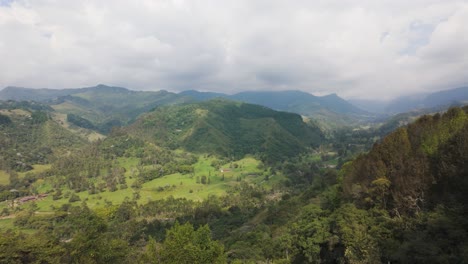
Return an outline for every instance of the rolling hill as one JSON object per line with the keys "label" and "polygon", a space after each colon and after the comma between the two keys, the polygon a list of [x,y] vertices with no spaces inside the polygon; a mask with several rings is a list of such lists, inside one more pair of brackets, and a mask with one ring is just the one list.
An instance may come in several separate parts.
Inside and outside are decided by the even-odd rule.
{"label": "rolling hill", "polygon": [[138,137],[143,138],[158,145],[169,147],[173,149],[180,148],[199,153],[214,153],[225,156],[241,157],[247,154],[259,155],[263,160],[269,161],[280,160],[290,156],[294,156],[302,152],[308,147],[320,144],[322,140],[322,134],[318,128],[303,122],[301,116],[292,113],[280,112],[261,106],[251,104],[221,100],[212,100],[210,101],[180,106],[162,107],[141,117],[132,125],[126,129],[129,134]]}
{"label": "rolling hill", "polygon": [[90,127],[103,133],[108,133],[112,127],[125,125],[131,122],[139,115],[161,105],[182,104],[193,100],[188,97],[179,95],[162,90],[157,92],[145,91],[133,91],[125,88],[102,85],[98,85],[94,87],[71,89],[36,89],[16,87],[8,87],[0,91],[0,99],[7,100],[16,100],[35,101],[46,103],[55,109],[59,113],[70,115],[78,116],[82,122],[75,123],[78,125],[85,123],[92,124],[86,128]]}

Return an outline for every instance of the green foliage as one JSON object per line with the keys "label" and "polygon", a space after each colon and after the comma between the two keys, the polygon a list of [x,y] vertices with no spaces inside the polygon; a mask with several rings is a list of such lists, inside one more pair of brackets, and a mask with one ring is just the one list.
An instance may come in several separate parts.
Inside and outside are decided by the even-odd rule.
{"label": "green foliage", "polygon": [[8,125],[12,123],[11,119],[7,116],[2,114],[0,114],[0,125]]}
{"label": "green foliage", "polygon": [[79,127],[82,127],[88,129],[96,129],[96,128],[92,123],[92,122],[86,119],[74,114],[67,114],[67,121]]}
{"label": "green foliage", "polygon": [[58,241],[44,232],[40,232],[33,235],[28,235],[11,231],[0,234],[0,263],[63,263],[62,257],[65,252],[65,250],[60,246]]}
{"label": "green foliage", "polygon": [[[297,248],[300,253],[308,263],[317,262],[320,260],[321,245],[327,242],[332,235],[329,231],[329,221],[327,217],[327,212],[314,205],[308,205],[302,209],[298,220],[293,223],[291,229],[293,243]],[[300,256],[296,256],[296,258],[300,258]]]}
{"label": "green foliage", "polygon": [[370,217],[366,211],[358,209],[353,204],[346,204],[336,211],[333,218],[335,223],[338,234],[346,248],[344,256],[349,263],[380,263],[380,254],[377,239],[378,238],[371,228],[376,225],[374,218]]}
{"label": "green foliage", "polygon": [[190,151],[209,153],[215,153],[224,156],[242,157],[247,154],[257,154],[264,160],[270,162],[278,161],[290,156],[294,156],[303,151],[308,147],[320,144],[322,135],[318,128],[309,126],[304,123],[299,115],[275,111],[261,106],[218,100],[213,100],[208,102],[189,105],[160,108],[138,120],[135,124],[128,129],[130,135],[141,137],[160,145],[175,148],[182,147]]}
{"label": "green foliage", "polygon": [[132,91],[123,88],[98,85],[99,86],[79,89],[62,90],[62,96],[57,100],[51,103],[57,112],[73,115],[72,122],[79,126],[83,124],[86,128],[95,129],[106,134],[111,132],[112,128],[126,125],[132,122],[141,114],[162,105],[166,105],[189,102],[192,99],[165,91],[152,92]]}
{"label": "green foliage", "polygon": [[167,231],[166,238],[162,245],[160,256],[161,256],[161,263],[226,263],[223,246],[217,242],[211,239],[211,232],[207,225],[201,227],[195,230],[191,224],[187,223],[183,225],[176,224],[171,229]]}
{"label": "green foliage", "polygon": [[[419,212],[430,201],[436,201],[427,193],[434,194],[431,189],[440,189],[443,181],[445,186],[451,182],[455,185],[462,183],[463,177],[454,175],[462,175],[464,170],[457,170],[450,178],[448,173],[442,173],[443,168],[464,168],[459,157],[465,157],[462,153],[466,153],[466,144],[462,144],[467,136],[466,129],[468,122],[467,114],[461,108],[454,108],[447,111],[444,115],[424,116],[406,128],[400,128],[386,137],[371,150],[369,154],[358,157],[353,163],[344,168],[344,192],[349,197],[357,198],[356,202],[363,206],[372,206],[378,204],[383,207],[392,210],[399,214],[413,214]],[[448,197],[454,194],[444,192]]]}

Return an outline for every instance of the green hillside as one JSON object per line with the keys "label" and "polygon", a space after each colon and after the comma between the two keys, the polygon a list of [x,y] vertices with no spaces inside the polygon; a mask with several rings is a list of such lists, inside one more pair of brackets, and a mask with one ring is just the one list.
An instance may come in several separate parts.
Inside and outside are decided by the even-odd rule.
{"label": "green hillside", "polygon": [[4,170],[27,171],[31,169],[33,164],[47,164],[54,160],[57,155],[65,153],[85,144],[86,140],[80,136],[64,128],[63,126],[52,119],[50,109],[46,106],[39,104],[23,102],[18,104],[13,102],[0,102],[0,170]]}
{"label": "green hillside", "polygon": [[[128,124],[141,114],[149,111],[158,106],[165,105],[182,104],[191,100],[189,98],[165,91],[151,92],[137,91],[133,91],[123,88],[100,85],[94,87],[84,88],[73,94],[59,97],[50,104],[57,112],[77,116],[91,124],[93,128],[107,134],[113,126],[122,126]],[[83,122],[78,122],[77,125],[83,124]]]}
{"label": "green hillside", "polygon": [[130,134],[173,149],[180,148],[199,153],[214,153],[224,156],[242,157],[247,154],[257,154],[264,160],[273,161],[296,155],[302,152],[308,147],[317,146],[322,142],[322,134],[318,128],[304,123],[300,115],[276,111],[261,106],[243,103],[238,103],[222,100],[213,100],[207,102],[187,105],[159,108],[141,118],[127,129]]}
{"label": "green hillside", "polygon": [[[388,182],[387,190],[384,197],[386,206],[397,210],[401,213],[412,213],[429,205],[433,201],[434,190],[443,189],[454,183],[461,189],[466,180],[466,166],[460,166],[468,163],[467,157],[468,121],[467,109],[453,108],[443,115],[424,116],[406,127],[400,128],[386,137],[378,144],[372,150],[369,154],[360,157],[345,169],[345,194],[361,197],[363,201],[376,202],[371,193],[379,182]],[[446,197],[461,195],[456,193],[454,188],[451,193],[445,193]]]}

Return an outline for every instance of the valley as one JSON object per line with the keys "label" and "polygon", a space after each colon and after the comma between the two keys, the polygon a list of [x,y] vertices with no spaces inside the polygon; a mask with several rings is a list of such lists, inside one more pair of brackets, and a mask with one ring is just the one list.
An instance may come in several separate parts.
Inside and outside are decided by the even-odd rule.
{"label": "valley", "polygon": [[[353,122],[337,110],[332,114],[346,120],[346,126],[327,125],[317,112],[308,115],[277,111],[264,106],[199,93],[197,99],[161,91],[152,94],[105,86],[72,90],[73,94],[48,90],[40,91],[43,102],[9,100],[0,102],[0,249],[0,260],[12,263],[28,260],[49,263],[148,263],[157,259],[163,264],[188,254],[182,245],[194,245],[193,260],[210,252],[210,262],[227,263],[336,263],[423,262],[433,257],[439,262],[464,260],[466,243],[466,182],[468,109],[439,107],[386,117],[361,112],[363,122]],[[119,109],[108,107],[124,97],[130,97]],[[267,101],[280,104],[280,97]],[[430,255],[425,248],[433,248]]]}

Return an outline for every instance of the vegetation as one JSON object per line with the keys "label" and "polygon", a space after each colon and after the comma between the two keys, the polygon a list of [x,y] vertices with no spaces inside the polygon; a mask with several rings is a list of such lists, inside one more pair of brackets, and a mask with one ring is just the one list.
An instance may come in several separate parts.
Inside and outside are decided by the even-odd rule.
{"label": "vegetation", "polygon": [[[468,108],[453,108],[442,114],[424,116],[409,125],[398,128],[386,136],[377,130],[343,130],[325,135],[312,123],[306,124],[300,115],[274,111],[261,106],[217,100],[194,104],[160,107],[138,118],[134,125],[110,129],[106,138],[91,142],[53,118],[57,112],[45,105],[34,103],[3,102],[0,114],[0,263],[434,263],[464,263],[468,259],[467,182],[468,146]],[[86,89],[63,101],[92,105],[95,101],[104,106],[105,99],[93,98]],[[92,128],[95,121],[70,111],[67,121],[81,127]],[[127,92],[113,87],[119,93]]]}
{"label": "vegetation", "polygon": [[305,151],[309,147],[319,146],[323,139],[322,134],[318,128],[304,123],[299,115],[276,111],[260,106],[248,104],[231,102],[223,100],[214,100],[204,103],[170,107],[158,109],[141,118],[127,130],[129,134],[135,137],[143,138],[156,144],[174,149],[181,148],[194,152],[203,153],[212,153],[224,156],[239,158],[247,154],[254,154],[264,161],[269,162],[280,161],[286,157],[293,156]]}

